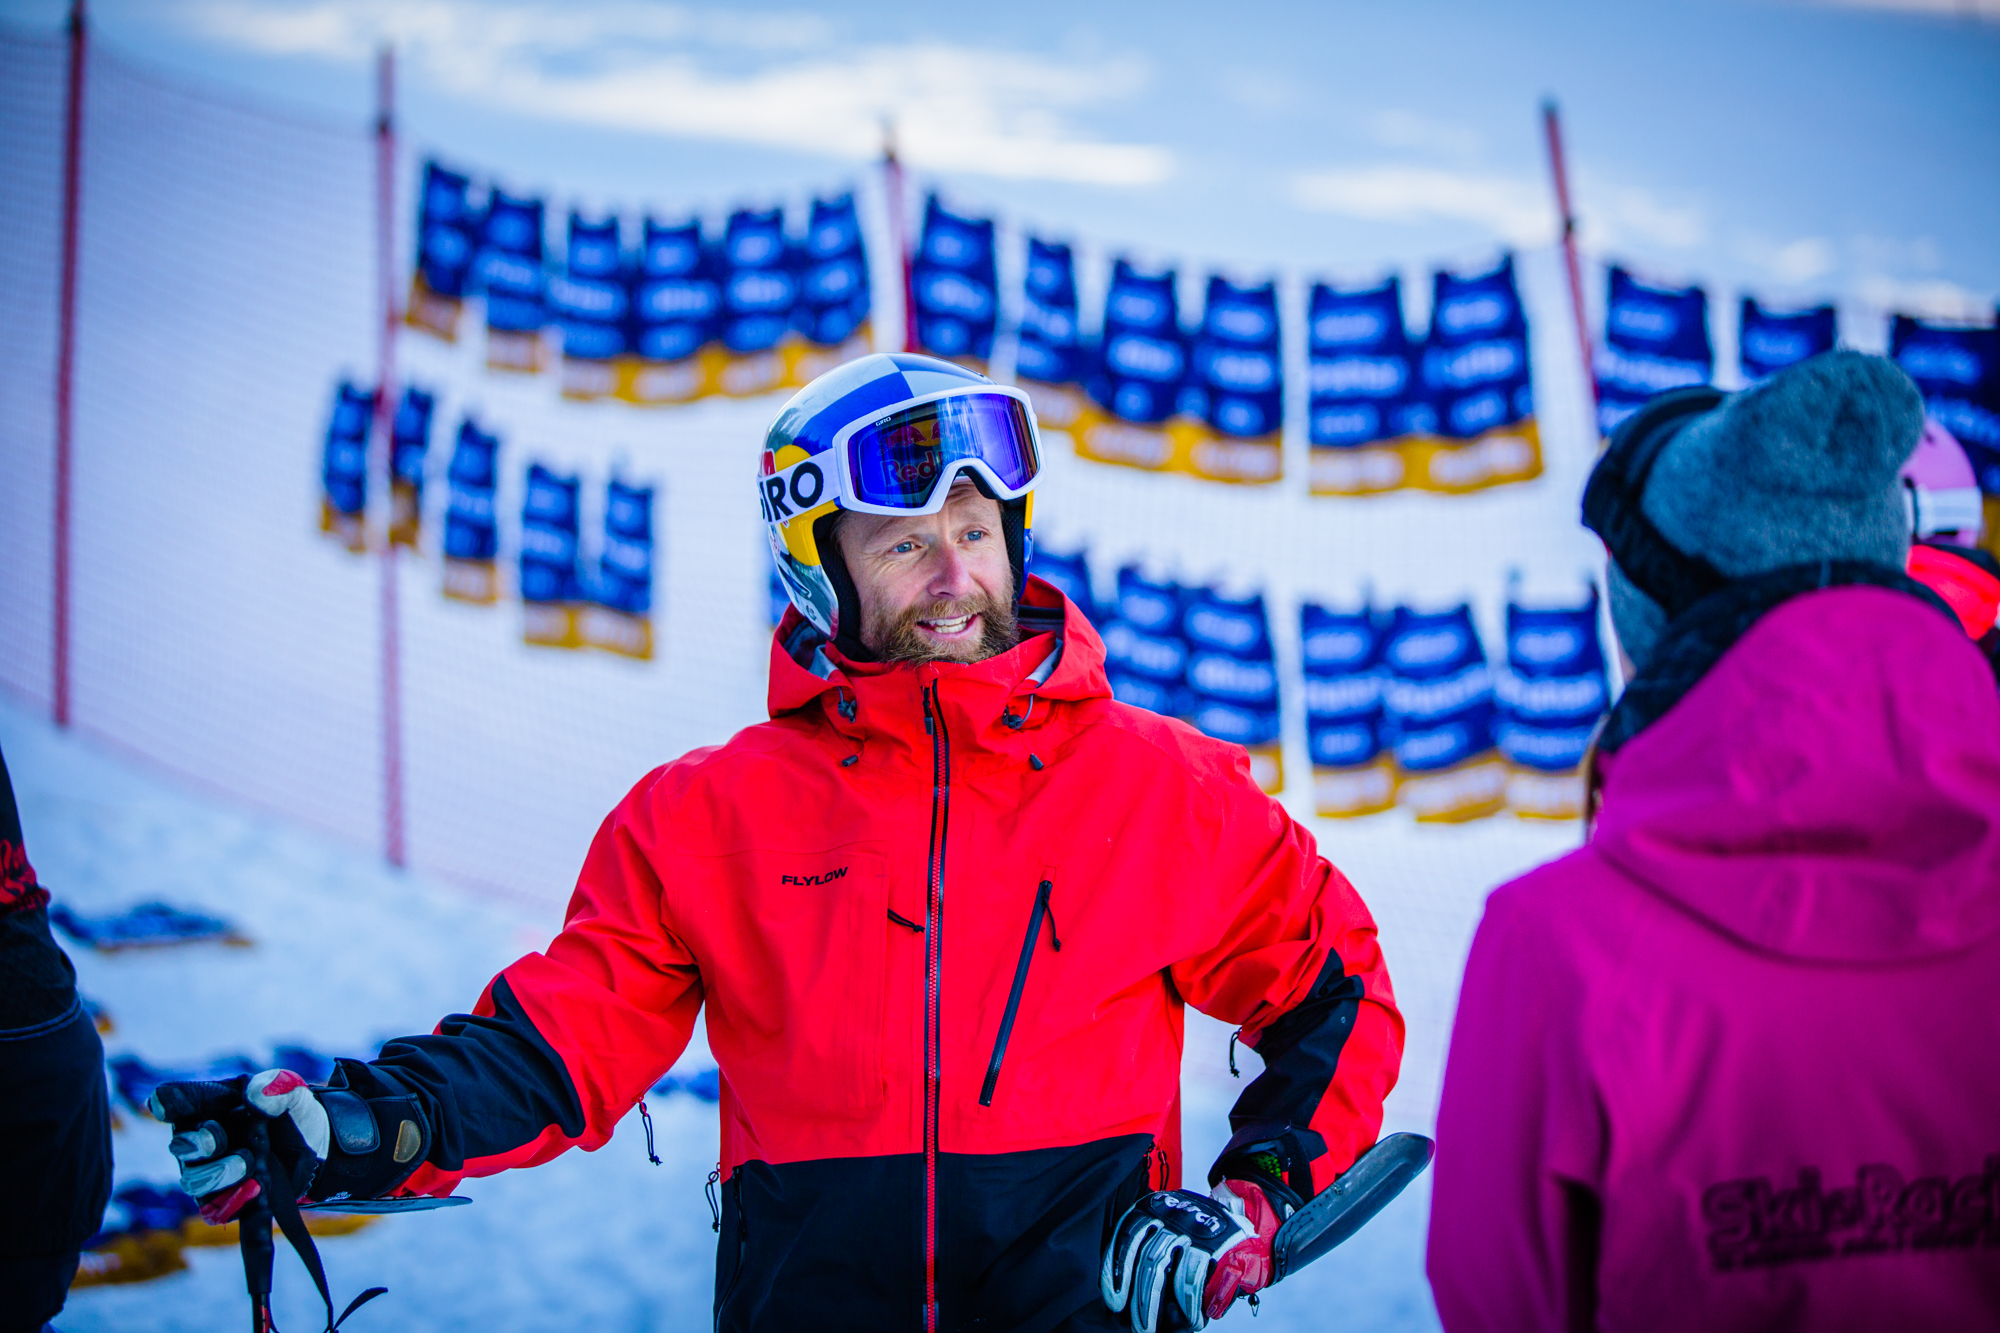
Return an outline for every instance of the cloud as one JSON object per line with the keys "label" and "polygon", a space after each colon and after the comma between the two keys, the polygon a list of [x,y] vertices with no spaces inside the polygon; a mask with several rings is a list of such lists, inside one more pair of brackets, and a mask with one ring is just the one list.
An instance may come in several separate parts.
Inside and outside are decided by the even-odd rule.
{"label": "cloud", "polygon": [[1368,118],[1368,130],[1377,143],[1387,148],[1424,151],[1455,158],[1470,158],[1479,153],[1484,137],[1475,129],[1404,110],[1392,109],[1375,113]]}
{"label": "cloud", "polygon": [[1614,249],[1623,246],[1682,249],[1699,246],[1709,238],[1710,230],[1705,212],[1696,205],[1669,203],[1643,187],[1614,185],[1586,172],[1579,175],[1574,203],[1588,244]]}
{"label": "cloud", "polygon": [[1551,241],[1556,229],[1554,204],[1547,188],[1527,181],[1426,167],[1382,165],[1362,168],[1301,173],[1292,179],[1292,197],[1301,207],[1327,213],[1384,222],[1464,221],[1482,225],[1515,243],[1530,244]]}
{"label": "cloud", "polygon": [[1839,254],[1833,242],[1825,237],[1806,237],[1780,244],[1754,234],[1742,234],[1734,239],[1731,248],[1737,256],[1748,263],[1764,270],[1779,283],[1797,285],[1821,278],[1839,268]]}
{"label": "cloud", "polygon": [[1084,107],[1131,97],[1149,82],[1144,63],[1129,55],[1071,64],[1030,54],[929,40],[869,45],[845,45],[823,19],[810,15],[749,16],[624,0],[482,4],[474,0],[315,0],[279,6],[244,0],[194,0],[185,13],[211,39],[273,54],[353,61],[389,40],[402,58],[444,91],[488,105],[608,127],[759,144],[861,160],[879,153],[885,120],[897,125],[900,152],[915,166],[998,176],[1142,187],[1167,179],[1176,168],[1171,152],[1156,144],[1108,142],[1074,128],[1069,119]]}
{"label": "cloud", "polygon": [[1943,279],[1908,279],[1879,274],[1864,275],[1854,286],[1864,304],[1878,310],[1905,314],[1936,321],[1990,324],[1994,306],[1989,298]]}
{"label": "cloud", "polygon": [[1824,7],[1864,9],[1965,19],[2000,19],[2000,0],[1806,0]]}

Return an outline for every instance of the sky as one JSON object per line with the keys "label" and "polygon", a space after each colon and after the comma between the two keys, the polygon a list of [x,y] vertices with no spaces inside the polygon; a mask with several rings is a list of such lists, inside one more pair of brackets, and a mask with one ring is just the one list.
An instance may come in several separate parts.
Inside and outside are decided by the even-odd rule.
{"label": "sky", "polygon": [[[1546,244],[1557,228],[1538,104],[1551,95],[1561,107],[1583,244],[1664,279],[1688,278],[1786,303],[1834,296],[1871,308],[1990,319],[2000,287],[2000,0],[1701,0],[1640,4],[1410,0],[1395,5],[1074,3],[1028,0],[1001,7],[904,0],[818,11],[762,0],[687,5],[587,0],[92,0],[92,23],[108,50],[210,89],[358,123],[371,115],[374,52],[385,39],[397,46],[400,126],[414,142],[512,186],[600,207],[712,210],[871,179],[886,121],[893,120],[906,162],[953,203],[1136,256],[1253,274],[1278,267],[1364,278],[1393,265],[1477,260],[1504,245]],[[0,18],[16,28],[56,32],[64,0],[0,0]]]}

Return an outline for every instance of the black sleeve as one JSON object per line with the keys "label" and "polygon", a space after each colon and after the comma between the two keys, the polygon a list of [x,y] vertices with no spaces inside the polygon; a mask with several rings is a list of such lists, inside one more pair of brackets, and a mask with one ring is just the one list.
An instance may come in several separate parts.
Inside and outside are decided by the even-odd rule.
{"label": "black sleeve", "polygon": [[1300,1202],[1313,1197],[1311,1162],[1328,1150],[1324,1138],[1311,1126],[1335,1075],[1341,1054],[1355,1023],[1363,993],[1361,977],[1346,976],[1340,956],[1329,951],[1320,975],[1305,1000],[1267,1026],[1255,1047],[1266,1066],[1239,1097],[1230,1115],[1232,1137],[1208,1175],[1211,1186],[1228,1176],[1279,1185]]}
{"label": "black sleeve", "polygon": [[368,1098],[409,1097],[428,1128],[425,1161],[441,1170],[457,1172],[482,1159],[502,1157],[532,1143],[551,1127],[574,1139],[584,1132],[585,1118],[578,1092],[559,1056],[522,1009],[504,975],[491,984],[492,1015],[454,1015],[443,1021],[437,1034],[391,1040],[373,1062],[342,1061],[334,1083]]}

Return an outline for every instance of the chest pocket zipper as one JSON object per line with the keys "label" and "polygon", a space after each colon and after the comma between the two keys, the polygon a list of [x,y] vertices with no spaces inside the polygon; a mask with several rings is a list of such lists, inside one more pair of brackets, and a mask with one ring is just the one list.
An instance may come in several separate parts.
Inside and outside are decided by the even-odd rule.
{"label": "chest pocket zipper", "polygon": [[1040,882],[1013,982],[979,1098],[980,1106],[991,1107],[1006,1048],[1017,1016],[1027,977],[1045,918],[1049,919],[1052,944],[1057,952],[1062,948],[1049,907],[1053,881],[1045,878]]}

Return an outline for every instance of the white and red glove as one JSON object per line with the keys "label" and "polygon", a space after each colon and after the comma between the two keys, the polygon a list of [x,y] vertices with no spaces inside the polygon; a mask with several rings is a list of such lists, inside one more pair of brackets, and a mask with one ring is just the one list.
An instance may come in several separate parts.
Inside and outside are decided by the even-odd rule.
{"label": "white and red glove", "polygon": [[274,1168],[303,1196],[319,1164],[328,1158],[331,1146],[330,1122],[325,1108],[303,1078],[289,1070],[266,1070],[251,1076],[219,1082],[162,1084],[147,1101],[151,1113],[177,1130],[168,1148],[179,1162],[181,1187],[200,1202],[201,1215],[213,1225],[227,1222],[261,1191],[249,1165],[248,1115],[257,1114],[275,1121],[269,1135]]}
{"label": "white and red glove", "polygon": [[1121,1218],[1105,1256],[1101,1276],[1101,1294],[1112,1313],[1128,1312],[1133,1333],[1185,1326],[1198,1331],[1223,1314],[1236,1299],[1254,1295],[1272,1282],[1275,1273],[1272,1245],[1282,1219],[1261,1184],[1225,1178],[1207,1197],[1187,1190],[1157,1191],[1142,1198]]}

